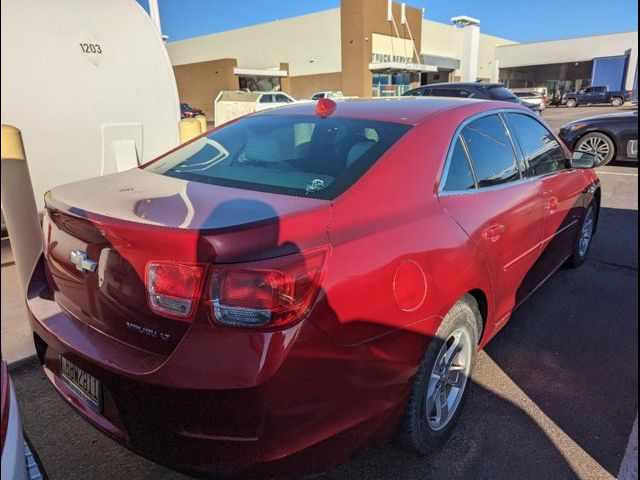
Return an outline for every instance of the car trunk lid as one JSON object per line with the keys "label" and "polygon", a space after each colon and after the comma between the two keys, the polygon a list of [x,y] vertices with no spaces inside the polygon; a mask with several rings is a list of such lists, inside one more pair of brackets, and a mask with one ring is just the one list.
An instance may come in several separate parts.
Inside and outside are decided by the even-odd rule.
{"label": "car trunk lid", "polygon": [[193,318],[186,321],[156,314],[148,307],[145,270],[149,262],[167,262],[208,265],[215,263],[251,261],[292,253],[326,243],[330,201],[293,197],[201,184],[134,169],[129,171],[58,187],[47,194],[44,224],[47,277],[58,304],[75,318],[119,341],[151,352],[167,355],[175,348],[193,322],[209,322],[202,301]]}

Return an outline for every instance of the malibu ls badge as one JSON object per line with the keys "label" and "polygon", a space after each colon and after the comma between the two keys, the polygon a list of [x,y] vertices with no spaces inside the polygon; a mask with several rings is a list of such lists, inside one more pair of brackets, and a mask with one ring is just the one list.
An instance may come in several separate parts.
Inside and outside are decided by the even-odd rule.
{"label": "malibu ls badge", "polygon": [[83,272],[87,273],[91,273],[95,271],[98,263],[87,258],[87,254],[79,250],[75,250],[70,253],[69,257],[72,264],[74,264],[77,270]]}

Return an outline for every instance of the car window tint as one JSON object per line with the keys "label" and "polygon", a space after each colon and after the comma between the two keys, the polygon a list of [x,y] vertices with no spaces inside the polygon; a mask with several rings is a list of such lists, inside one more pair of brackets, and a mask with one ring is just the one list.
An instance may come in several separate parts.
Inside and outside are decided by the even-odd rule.
{"label": "car window tint", "polygon": [[321,94],[316,94],[310,99],[314,100],[318,100],[322,98],[324,98],[324,94],[319,93]]}
{"label": "car window tint", "polygon": [[459,136],[456,142],[450,159],[446,178],[445,182],[444,191],[460,191],[475,188],[475,184],[468,157]]}
{"label": "car window tint", "polygon": [[470,96],[470,92],[466,90],[449,88],[440,88],[436,89],[432,89],[431,96],[446,97],[458,97],[465,98]]}
{"label": "car window tint", "polygon": [[466,143],[476,175],[479,187],[495,186],[519,179],[519,173],[514,152],[509,138],[502,122],[498,115],[490,115],[473,121],[463,129],[461,135]]}
{"label": "car window tint", "polygon": [[273,101],[273,95],[263,95],[260,100],[260,103],[272,103]]}
{"label": "car window tint", "polygon": [[274,97],[276,97],[276,102],[285,103],[290,103],[292,100],[287,96],[282,94],[278,94]]}
{"label": "car window tint", "polygon": [[327,199],[333,199],[356,182],[411,126],[387,122],[351,118],[287,115],[260,115],[245,117],[184,145],[156,161],[141,167],[151,172],[194,182],[234,187],[243,189]]}
{"label": "car window tint", "polygon": [[515,98],[517,98],[512,91],[504,87],[498,86],[494,87],[489,87],[488,91],[490,98],[497,100],[512,100]]}
{"label": "car window tint", "polygon": [[535,176],[553,173],[568,168],[568,163],[563,149],[549,130],[536,120],[526,115],[508,113],[513,132],[522,148],[525,158],[528,162],[531,170],[530,174]]}
{"label": "car window tint", "polygon": [[416,89],[410,90],[404,93],[403,96],[429,96],[428,89],[418,88]]}

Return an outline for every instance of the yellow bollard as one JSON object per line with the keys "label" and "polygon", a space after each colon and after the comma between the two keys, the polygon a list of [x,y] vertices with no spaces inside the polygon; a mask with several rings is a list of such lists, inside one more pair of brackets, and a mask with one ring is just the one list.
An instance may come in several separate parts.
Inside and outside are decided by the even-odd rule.
{"label": "yellow bollard", "polygon": [[196,137],[202,133],[201,127],[201,123],[197,120],[193,118],[187,118],[179,121],[179,125],[180,143],[184,143]]}
{"label": "yellow bollard", "polygon": [[205,116],[203,115],[198,115],[194,117],[194,118],[200,122],[201,129],[201,133],[205,133],[208,130],[207,125],[207,121]]}
{"label": "yellow bollard", "polygon": [[1,125],[0,133],[1,167],[0,175],[1,181],[1,202],[10,241],[12,251],[22,289],[26,293],[27,285],[34,266],[42,250],[42,231],[25,154],[20,130],[10,125]]}

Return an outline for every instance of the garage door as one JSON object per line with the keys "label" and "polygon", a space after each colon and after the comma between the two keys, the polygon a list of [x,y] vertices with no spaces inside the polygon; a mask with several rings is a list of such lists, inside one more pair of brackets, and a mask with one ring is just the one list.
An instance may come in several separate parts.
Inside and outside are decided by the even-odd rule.
{"label": "garage door", "polygon": [[627,55],[619,55],[621,56],[601,57],[593,58],[592,76],[591,81],[591,86],[608,86],[610,90],[620,90],[624,89],[624,85],[629,56]]}

